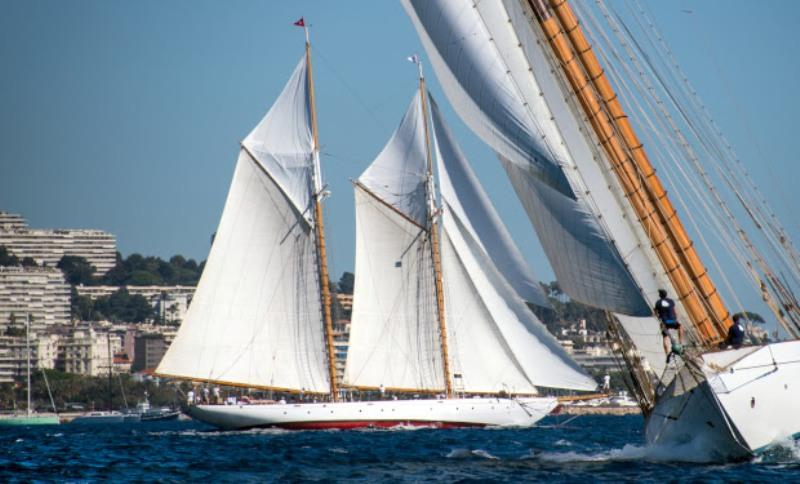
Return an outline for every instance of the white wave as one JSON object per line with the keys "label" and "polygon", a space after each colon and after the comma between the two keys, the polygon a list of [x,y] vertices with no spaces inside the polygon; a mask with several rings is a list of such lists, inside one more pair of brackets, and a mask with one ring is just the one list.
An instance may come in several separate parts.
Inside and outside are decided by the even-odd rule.
{"label": "white wave", "polygon": [[460,448],[456,448],[458,449],[453,449],[447,454],[447,458],[463,459],[468,458],[477,457],[490,460],[499,460],[499,458],[486,451],[482,449],[473,449],[475,450]]}
{"label": "white wave", "polygon": [[332,452],[330,453],[344,454],[348,454],[349,452],[348,450],[340,447],[335,447],[333,448],[329,448],[328,451]]}
{"label": "white wave", "polygon": [[639,445],[627,444],[620,449],[612,449],[603,451],[583,453],[575,451],[561,452],[551,452],[547,451],[532,453],[529,458],[558,463],[585,462],[642,461],[657,462],[678,462],[707,463],[717,460],[705,448],[690,443],[681,445]]}

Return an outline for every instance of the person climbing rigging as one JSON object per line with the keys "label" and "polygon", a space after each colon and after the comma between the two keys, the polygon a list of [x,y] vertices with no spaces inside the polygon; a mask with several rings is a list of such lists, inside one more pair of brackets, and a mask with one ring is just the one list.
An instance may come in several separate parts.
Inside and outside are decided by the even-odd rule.
{"label": "person climbing rigging", "polygon": [[[663,289],[658,290],[659,297],[654,306],[654,312],[661,322],[662,326],[662,333],[665,353],[667,354],[667,362],[673,354],[681,354],[683,351],[683,331],[681,325],[677,320],[674,301],[667,297],[667,291]],[[674,336],[677,331],[678,341],[675,341]]]}

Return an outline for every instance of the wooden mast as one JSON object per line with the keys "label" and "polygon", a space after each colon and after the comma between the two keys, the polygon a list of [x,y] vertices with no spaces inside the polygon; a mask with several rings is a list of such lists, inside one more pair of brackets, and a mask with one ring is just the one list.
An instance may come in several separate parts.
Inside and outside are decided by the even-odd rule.
{"label": "wooden mast", "polygon": [[331,311],[331,296],[330,291],[322,207],[322,188],[319,160],[319,152],[318,131],[312,68],[308,27],[303,25],[306,36],[305,52],[307,65],[307,73],[312,131],[313,136],[314,178],[314,211],[316,235],[318,271],[321,293],[322,305],[324,320],[324,332],[327,352],[330,388],[332,401],[339,401],[338,383],[336,379],[336,373],[332,318]]}
{"label": "wooden mast", "polygon": [[[598,78],[605,79],[601,68],[587,68],[584,63],[590,51],[588,44],[578,47],[572,44],[572,39],[564,33],[567,29],[559,24],[558,18],[552,15],[544,0],[528,0],[561,66],[601,145],[609,157],[611,166],[646,233],[668,277],[674,286],[693,325],[698,331],[704,346],[710,347],[723,339],[728,313],[677,218],[675,210],[668,202],[666,194],[657,179],[652,167],[638,164],[636,158],[644,156],[644,152],[638,140],[623,137],[620,132],[633,133],[628,124],[623,128],[619,124],[625,116],[618,104],[613,111],[608,105],[617,101],[613,92],[598,95],[595,91]],[[576,38],[580,25],[570,24],[570,35]],[[563,1],[550,0],[554,6],[563,7]]]}
{"label": "wooden mast", "polygon": [[437,312],[440,334],[441,351],[446,395],[449,399],[453,396],[453,392],[449,361],[449,357],[443,291],[441,261],[437,217],[434,195],[433,168],[428,121],[427,98],[427,91],[425,85],[425,81],[422,71],[421,60],[416,60],[419,70],[419,89],[423,118],[427,163],[427,195],[428,215],[430,222],[431,249],[434,272]]}

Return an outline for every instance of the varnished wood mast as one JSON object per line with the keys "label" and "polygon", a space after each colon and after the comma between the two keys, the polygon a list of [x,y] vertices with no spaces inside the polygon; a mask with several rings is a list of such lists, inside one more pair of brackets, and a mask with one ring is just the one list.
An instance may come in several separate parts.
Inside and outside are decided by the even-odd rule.
{"label": "varnished wood mast", "polygon": [[420,69],[419,87],[422,109],[427,161],[428,193],[427,205],[431,222],[430,230],[432,261],[433,259],[437,312],[440,334],[440,338],[446,396],[449,398],[453,396],[452,380],[449,365],[449,357],[443,292],[442,275],[438,228],[434,211],[433,196],[434,191],[433,180],[433,168],[428,121],[427,96],[425,85],[425,81]]}
{"label": "varnished wood mast", "polygon": [[527,0],[537,18],[564,73],[611,163],[612,168],[646,233],[668,277],[674,286],[692,324],[697,329],[703,345],[709,348],[723,339],[729,322],[729,313],[692,244],[646,154],[591,48],[566,0]]}
{"label": "varnished wood mast", "polygon": [[[320,174],[315,166],[314,207],[318,265],[319,279],[324,319],[324,331],[328,360],[329,377],[331,397],[334,402],[339,401],[338,383],[336,379],[335,354],[334,350],[333,329],[331,310],[331,298],[329,284],[329,279],[321,199],[321,182],[318,178]],[[308,82],[315,163],[319,160],[319,151],[318,132],[311,58],[310,51],[310,41],[306,40],[306,57],[308,73]]]}

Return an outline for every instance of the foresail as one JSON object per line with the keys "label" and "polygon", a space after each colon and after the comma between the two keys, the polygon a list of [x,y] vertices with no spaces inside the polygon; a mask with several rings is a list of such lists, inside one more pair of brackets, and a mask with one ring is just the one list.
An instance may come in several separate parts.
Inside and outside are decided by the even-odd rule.
{"label": "foresail", "polygon": [[314,232],[264,168],[243,149],[240,154],[221,220],[205,267],[187,314],[176,337],[157,369],[157,373],[177,377],[230,383],[245,386],[279,388],[297,391],[329,393],[319,287],[317,275]]}
{"label": "foresail", "polygon": [[449,201],[445,197],[443,220],[443,269],[448,319],[447,326],[451,365],[456,390],[472,393],[494,393],[502,391],[513,394],[536,394],[536,386],[583,390],[593,390],[597,385],[566,353],[556,340],[525,305],[460,219],[451,208]]}
{"label": "foresail", "polygon": [[344,380],[345,385],[357,387],[403,389],[411,391],[444,391],[430,243],[426,230],[362,188],[356,185],[356,249],[354,299],[349,345]]}
{"label": "foresail", "polygon": [[[496,151],[512,180],[564,291],[576,300],[598,307],[630,315],[644,316],[650,314],[650,309],[616,245],[617,230],[632,230],[600,223],[600,215],[605,213],[590,194],[593,188],[608,193],[608,184],[602,174],[587,187],[587,178],[573,170],[576,166],[573,143],[588,143],[573,138],[583,135],[577,131],[565,133],[559,121],[567,118],[571,130],[576,124],[560,90],[555,89],[550,66],[533,58],[527,48],[531,47],[517,33],[505,6],[516,2],[482,2],[475,5],[470,1],[404,0],[404,5],[415,26],[439,79],[453,107],[472,130]],[[565,223],[560,221],[558,235],[549,235],[540,218],[555,220],[568,213],[578,216]],[[608,204],[616,203],[614,196],[609,193]],[[590,159],[581,161],[591,163],[592,149],[587,149]],[[564,246],[571,247],[572,252],[565,253]]]}
{"label": "foresail", "polygon": [[313,225],[314,221],[313,213],[311,209],[313,184],[311,183],[314,167],[313,142],[307,72],[308,67],[304,56],[295,69],[288,83],[267,114],[241,143],[249,153],[255,157],[285,194],[295,208],[309,224]]}
{"label": "foresail", "polygon": [[465,157],[449,131],[433,98],[429,96],[434,129],[434,137],[438,154],[437,159],[440,190],[442,197],[447,199],[451,209],[463,222],[465,228],[480,245],[507,280],[523,300],[542,307],[551,307],[538,281],[514,242]]}

